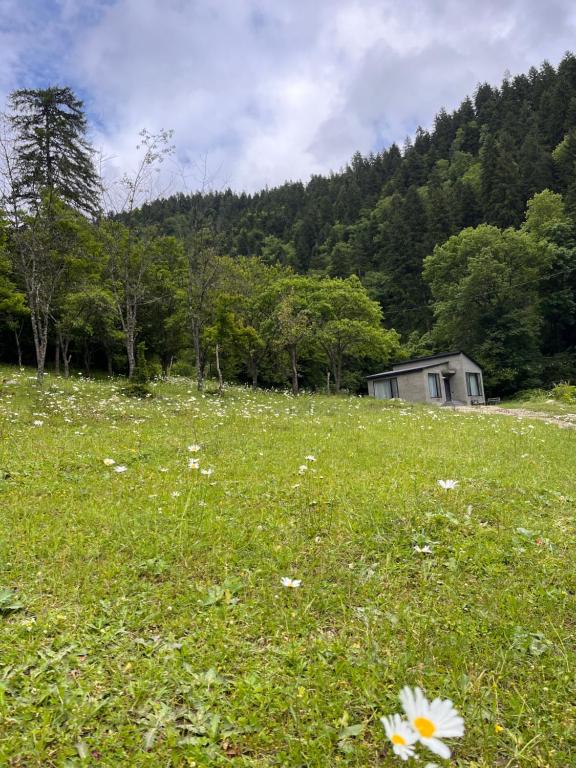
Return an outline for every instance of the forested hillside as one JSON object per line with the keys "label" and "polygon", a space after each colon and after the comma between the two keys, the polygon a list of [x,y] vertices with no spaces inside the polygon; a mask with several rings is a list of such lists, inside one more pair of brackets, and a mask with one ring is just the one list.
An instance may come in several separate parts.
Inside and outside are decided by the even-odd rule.
{"label": "forested hillside", "polygon": [[[33,134],[21,110],[30,93],[13,101],[9,123],[20,135],[13,164],[19,184],[4,184],[4,224],[0,249],[0,353],[7,361],[55,348],[55,365],[93,366],[135,373],[137,344],[144,342],[148,359],[156,359],[165,370],[174,361],[182,370],[194,365],[200,382],[208,362],[228,378],[271,384],[322,386],[329,371],[336,387],[362,388],[362,375],[396,357],[462,347],[484,365],[489,392],[501,394],[576,378],[576,58],[568,53],[556,69],[548,63],[493,87],[484,83],[452,113],[440,110],[430,131],[421,129],[400,148],[396,144],[363,158],[358,152],[343,171],[249,195],[225,191],[175,195],[138,205],[139,176],[126,180],[126,206],[106,216],[95,215],[92,169],[79,170],[85,186],[67,178],[77,152],[62,140],[60,162],[39,173],[46,151],[39,133]],[[141,171],[146,174],[164,153],[166,136],[144,135]],[[33,305],[39,295],[48,297],[43,306]],[[29,281],[44,275],[40,288]],[[62,180],[53,174],[52,167],[62,169]],[[39,160],[29,152],[36,141]],[[83,123],[79,135],[86,150]]]}
{"label": "forested hillside", "polygon": [[[223,233],[230,253],[260,256],[265,262],[291,265],[298,273],[316,273],[339,277],[356,274],[383,308],[385,323],[407,336],[430,331],[434,324],[433,296],[423,274],[423,260],[439,244],[466,228],[485,223],[501,229],[522,227],[528,200],[546,188],[562,195],[569,216],[550,238],[560,251],[553,257],[555,278],[540,280],[533,300],[541,304],[536,324],[543,333],[538,341],[530,340],[531,367],[530,384],[536,384],[543,366],[545,377],[574,376],[575,313],[576,263],[572,250],[575,240],[571,224],[576,206],[576,58],[568,53],[556,69],[547,63],[524,74],[504,80],[499,89],[483,83],[472,97],[466,97],[454,112],[439,111],[431,131],[421,129],[400,148],[396,145],[365,157],[357,153],[343,172],[326,177],[314,176],[308,184],[293,182],[252,195],[224,192],[201,195],[177,195],[151,203],[140,212],[143,221],[156,222],[166,234],[185,235],[195,229],[199,220],[211,220]],[[521,277],[534,266],[520,263],[513,272]],[[494,292],[492,284],[478,285],[481,294]],[[425,348],[432,348],[440,342],[425,338]],[[539,272],[528,278],[547,277]]]}

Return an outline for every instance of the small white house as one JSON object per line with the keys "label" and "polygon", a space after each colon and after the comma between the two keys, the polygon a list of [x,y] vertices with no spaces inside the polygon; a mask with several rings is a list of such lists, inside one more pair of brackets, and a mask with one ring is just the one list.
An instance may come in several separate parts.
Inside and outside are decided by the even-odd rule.
{"label": "small white house", "polygon": [[394,364],[391,370],[371,375],[367,377],[369,395],[379,399],[399,398],[413,402],[424,402],[441,405],[472,405],[485,403],[482,368],[464,352],[452,352],[413,359]]}

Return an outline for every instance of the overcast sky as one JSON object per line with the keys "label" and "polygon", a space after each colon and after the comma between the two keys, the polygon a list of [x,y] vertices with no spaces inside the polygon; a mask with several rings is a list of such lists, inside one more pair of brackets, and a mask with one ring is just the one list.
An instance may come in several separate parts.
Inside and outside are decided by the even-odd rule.
{"label": "overcast sky", "polygon": [[109,171],[129,169],[134,164],[138,131],[173,128],[180,176],[175,187],[193,190],[203,175],[204,157],[214,186],[249,191],[340,169],[357,149],[364,153],[401,141],[420,124],[428,128],[440,107],[453,108],[482,81],[499,84],[506,71],[516,74],[547,59],[556,66],[566,50],[575,48],[576,4],[570,0],[259,0],[0,0],[0,95],[3,103],[12,88],[40,88],[52,84],[70,85],[85,103],[93,143],[109,158]]}

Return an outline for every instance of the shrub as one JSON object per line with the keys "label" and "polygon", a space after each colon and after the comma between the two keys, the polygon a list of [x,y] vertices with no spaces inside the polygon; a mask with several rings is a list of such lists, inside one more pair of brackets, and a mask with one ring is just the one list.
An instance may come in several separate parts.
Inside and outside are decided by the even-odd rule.
{"label": "shrub", "polygon": [[143,384],[136,382],[131,382],[120,389],[121,393],[129,397],[149,398],[153,397],[153,393],[150,389],[147,384]]}
{"label": "shrub", "polygon": [[546,390],[538,388],[534,388],[530,389],[524,389],[517,392],[511,399],[519,401],[544,401],[550,397],[550,394]]}
{"label": "shrub", "polygon": [[562,402],[571,403],[576,402],[576,385],[572,385],[567,382],[562,382],[556,385],[555,385],[551,392],[551,397]]}
{"label": "shrub", "polygon": [[170,370],[170,374],[174,376],[194,377],[196,372],[193,364],[189,362],[185,361],[175,361],[172,365]]}
{"label": "shrub", "polygon": [[148,398],[154,396],[148,385],[150,378],[150,374],[145,354],[145,342],[138,343],[136,363],[131,381],[126,386],[121,389],[122,393],[127,396],[132,397]]}

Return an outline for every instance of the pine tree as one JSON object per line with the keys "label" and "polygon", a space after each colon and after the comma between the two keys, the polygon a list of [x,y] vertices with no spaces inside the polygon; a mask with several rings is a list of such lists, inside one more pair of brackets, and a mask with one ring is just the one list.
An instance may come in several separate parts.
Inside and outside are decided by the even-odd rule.
{"label": "pine tree", "polygon": [[554,182],[553,165],[551,157],[544,149],[540,141],[535,124],[528,132],[520,150],[519,163],[521,178],[522,196],[524,200],[528,200],[536,193],[553,186]]}
{"label": "pine tree", "polygon": [[83,112],[83,104],[68,87],[51,87],[46,89],[30,90],[26,89],[14,91],[10,98],[12,113],[9,119],[15,131],[18,156],[16,167],[16,188],[12,191],[17,200],[35,208],[39,205],[43,191],[54,193],[65,203],[81,212],[94,215],[98,212],[99,184],[92,157],[92,150],[86,138],[86,119]]}
{"label": "pine tree", "polygon": [[514,158],[514,149],[510,136],[504,133],[496,139],[491,133],[485,137],[481,153],[481,194],[485,219],[488,223],[504,228],[519,224],[522,218],[523,204],[521,193],[519,168]]}

